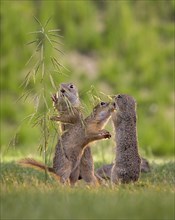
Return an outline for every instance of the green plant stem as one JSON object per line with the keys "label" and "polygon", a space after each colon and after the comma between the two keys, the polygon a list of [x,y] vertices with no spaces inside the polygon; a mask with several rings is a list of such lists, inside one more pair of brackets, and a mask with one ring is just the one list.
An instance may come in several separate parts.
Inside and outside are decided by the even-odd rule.
{"label": "green plant stem", "polygon": [[[44,104],[44,113],[43,124],[44,128],[43,126],[44,140],[44,156],[45,172],[45,183],[47,180],[47,168],[46,170],[47,164],[47,153],[46,155],[47,149],[47,142],[48,144],[47,137],[47,111],[46,113],[47,109],[46,104]],[[43,96],[46,101],[46,94],[45,83],[44,76],[45,72],[44,57],[44,39],[41,46],[41,54],[42,70],[42,76],[43,92]]]}
{"label": "green plant stem", "polygon": [[[47,171],[46,167],[47,163],[47,153],[46,155],[47,149],[47,142],[48,144],[47,139],[47,118],[46,109],[46,105],[44,105],[44,157],[45,171],[45,181],[47,181]],[[45,96],[45,82],[44,84],[44,98]]]}

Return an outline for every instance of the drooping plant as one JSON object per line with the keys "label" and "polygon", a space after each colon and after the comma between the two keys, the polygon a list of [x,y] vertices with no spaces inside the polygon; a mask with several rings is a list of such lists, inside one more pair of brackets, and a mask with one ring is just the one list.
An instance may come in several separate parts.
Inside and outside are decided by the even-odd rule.
{"label": "drooping plant", "polygon": [[[34,17],[39,27],[39,29],[28,34],[35,36],[27,45],[35,44],[35,48],[33,53],[27,62],[26,65],[29,69],[21,86],[23,87],[23,93],[19,99],[25,100],[30,99],[34,105],[35,110],[32,114],[27,117],[31,123],[35,126],[39,126],[41,130],[41,140],[39,146],[40,153],[43,153],[45,166],[47,163],[47,157],[48,145],[50,138],[50,130],[51,122],[49,118],[53,108],[49,108],[47,100],[48,92],[48,86],[51,86],[56,92],[55,78],[58,77],[58,74],[66,74],[62,71],[67,70],[61,63],[57,55],[64,55],[60,47],[62,44],[58,39],[62,37],[59,33],[61,29],[48,29],[48,25],[50,20],[50,17],[43,26],[36,17]],[[47,180],[47,170],[45,170],[45,177]]]}

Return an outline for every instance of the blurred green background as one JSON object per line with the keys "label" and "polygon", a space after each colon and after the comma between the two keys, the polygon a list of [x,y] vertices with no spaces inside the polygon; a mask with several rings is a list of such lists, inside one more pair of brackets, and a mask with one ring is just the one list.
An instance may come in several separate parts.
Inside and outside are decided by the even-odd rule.
{"label": "blurred green background", "polygon": [[[34,111],[33,103],[26,101],[15,102],[23,92],[23,88],[20,86],[30,66],[24,66],[34,51],[34,45],[24,45],[36,37],[26,34],[39,28],[33,17],[34,15],[44,24],[51,15],[52,17],[47,27],[53,29],[57,28],[61,29],[60,34],[65,37],[59,40],[65,45],[60,47],[65,53],[65,55],[54,54],[70,71],[64,71],[67,75],[55,74],[53,78],[57,86],[62,82],[72,82],[76,84],[79,89],[82,102],[88,108],[84,111],[87,113],[91,110],[91,101],[88,92],[93,86],[96,90],[95,94],[102,92],[108,95],[120,93],[128,93],[136,98],[138,105],[137,113],[138,117],[138,135],[140,150],[144,155],[163,156],[171,157],[174,153],[173,143],[174,99],[173,81],[174,61],[174,22],[175,6],[174,1],[168,0],[139,1],[135,0],[131,1],[40,1],[33,0],[27,1],[11,1],[5,0],[1,2],[1,9],[0,13],[1,19],[1,120],[1,152],[3,157],[32,154],[38,155],[37,147],[40,140],[40,129],[32,125],[23,119]],[[95,160],[101,160],[110,161],[113,156],[114,140],[96,143],[97,146],[93,148]],[[51,85],[50,81],[48,81],[47,88],[47,101],[50,108],[52,108],[52,103],[50,97],[51,93],[55,92]],[[16,147],[8,147],[10,140],[19,131]],[[52,55],[53,51],[48,48],[46,55],[46,66],[50,66],[50,62],[48,58]],[[108,128],[112,133],[112,127],[109,122]],[[35,87],[34,83],[30,83],[29,88]]]}

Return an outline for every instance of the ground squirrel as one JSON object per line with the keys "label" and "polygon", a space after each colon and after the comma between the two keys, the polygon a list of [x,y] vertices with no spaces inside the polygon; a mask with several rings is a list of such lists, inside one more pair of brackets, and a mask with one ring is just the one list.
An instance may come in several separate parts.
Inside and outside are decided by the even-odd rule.
{"label": "ground squirrel", "polygon": [[[102,129],[105,125],[110,117],[111,113],[114,108],[110,103],[102,102],[96,106],[93,110],[92,114],[83,120],[82,114],[80,112],[76,107],[72,109],[73,113],[77,116],[73,119],[67,115],[60,117],[54,118],[64,123],[73,123],[73,126],[69,128],[66,132],[63,133],[57,144],[53,161],[53,168],[47,168],[49,172],[53,172],[59,176],[62,183],[68,182],[71,174],[76,169],[80,162],[80,160],[84,150],[88,143],[98,140],[109,138],[112,137],[108,131]],[[44,165],[33,160],[33,161],[29,159],[25,159],[20,161],[20,163],[38,168],[45,169]]]}
{"label": "ground squirrel", "polygon": [[51,97],[53,102],[53,105],[58,112],[59,114],[59,116],[54,116],[49,119],[54,120],[56,120],[56,122],[59,118],[60,117],[68,115],[69,118],[71,118],[71,123],[61,123],[61,128],[62,132],[64,132],[71,127],[74,120],[76,120],[77,114],[73,114],[75,113],[71,110],[76,107],[77,111],[80,107],[80,101],[79,97],[78,90],[74,84],[70,83],[61,83],[60,86],[59,91]]}
{"label": "ground squirrel", "polygon": [[[55,173],[61,176],[61,181],[64,182],[68,180],[72,172],[74,172],[79,164],[84,150],[88,143],[106,138],[110,138],[110,135],[108,131],[102,129],[110,117],[113,106],[109,103],[102,102],[96,106],[93,110],[92,114],[84,120],[83,119],[81,113],[77,119],[77,120],[71,128],[66,132],[62,136],[58,142],[56,149],[55,156],[53,160],[53,166]],[[64,121],[63,117],[59,120]],[[65,119],[68,120],[66,115]]]}
{"label": "ground squirrel", "polygon": [[140,168],[141,160],[138,151],[137,131],[136,126],[136,102],[133,97],[132,97],[128,95],[122,95],[124,94],[115,96],[114,101],[114,106],[117,110],[112,113],[112,120],[114,125],[115,131],[116,145],[116,156],[114,164],[111,171],[111,177],[112,183],[125,183],[134,182],[138,180],[140,173]]}
{"label": "ground squirrel", "polygon": [[[79,111],[80,103],[79,97],[78,90],[74,84],[70,83],[61,83],[59,87],[59,88],[58,92],[51,97],[52,99],[54,108],[58,111],[59,115],[55,116],[53,116],[49,119],[53,120],[57,120],[60,118],[58,117],[67,116],[67,114],[69,118],[72,123],[61,123],[61,128],[62,134],[72,126],[74,121],[76,121],[77,115]],[[23,165],[33,166],[35,168],[43,169],[47,169],[49,172],[54,173],[54,171],[52,167],[45,167],[45,165],[31,158],[26,158],[19,161],[19,163]],[[74,111],[71,110],[74,109]]]}
{"label": "ground squirrel", "polygon": [[[96,172],[100,177],[105,179],[108,180],[106,179],[111,179],[111,171],[114,164],[115,163],[110,163],[112,164],[105,164],[96,170]],[[141,158],[141,172],[144,173],[150,172],[151,168],[150,169],[150,165],[148,161],[148,160],[142,157]]]}
{"label": "ground squirrel", "polygon": [[[79,108],[81,104],[80,101],[79,97],[78,90],[74,84],[70,83],[63,83],[60,85],[60,89],[58,93],[52,96],[53,104],[55,108],[58,112],[60,116],[60,117],[71,113],[72,108],[76,107]],[[80,177],[79,177],[80,175],[82,179],[87,182],[94,182],[97,180],[94,174],[94,164],[92,155],[91,150],[89,146],[87,146],[84,151],[79,165],[74,172],[71,173],[70,180],[73,185]],[[63,132],[68,129],[73,125],[71,124],[61,123],[61,127],[62,131]],[[57,120],[58,115],[50,118],[53,120]],[[100,180],[100,177],[98,177],[98,180]],[[76,115],[73,116],[76,117]]]}

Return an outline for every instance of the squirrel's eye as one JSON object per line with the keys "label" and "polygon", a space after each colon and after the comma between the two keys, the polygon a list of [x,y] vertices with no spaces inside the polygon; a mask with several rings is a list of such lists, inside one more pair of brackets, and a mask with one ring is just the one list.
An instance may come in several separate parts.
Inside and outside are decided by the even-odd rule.
{"label": "squirrel's eye", "polygon": [[120,95],[118,95],[117,98],[122,98],[122,96]]}
{"label": "squirrel's eye", "polygon": [[99,103],[102,105],[100,106],[103,106],[107,103],[104,102]]}
{"label": "squirrel's eye", "polygon": [[73,88],[73,85],[71,83],[70,88]]}

